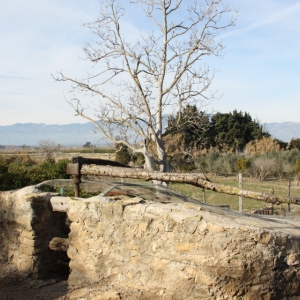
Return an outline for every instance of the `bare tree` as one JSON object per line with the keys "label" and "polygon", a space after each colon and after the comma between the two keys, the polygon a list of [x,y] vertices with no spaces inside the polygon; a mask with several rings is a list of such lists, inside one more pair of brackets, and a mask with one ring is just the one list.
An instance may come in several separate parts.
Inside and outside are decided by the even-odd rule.
{"label": "bare tree", "polygon": [[254,158],[252,165],[253,168],[257,178],[261,181],[262,181],[266,180],[267,176],[273,172],[274,172],[275,164],[275,160],[272,158],[263,157],[259,157],[255,159]]}
{"label": "bare tree", "polygon": [[39,145],[38,147],[41,152],[46,160],[53,158],[55,153],[59,150],[60,146],[53,141],[49,140],[41,140],[39,141]]}
{"label": "bare tree", "polygon": [[[223,4],[221,0],[200,0],[190,1],[189,7],[184,0],[131,0],[127,5],[132,6],[136,13],[143,12],[145,16],[153,25],[148,32],[141,30],[138,37],[134,38],[131,33],[126,32],[123,20],[126,10],[115,0],[106,0],[101,9],[99,18],[94,22],[83,24],[96,35],[97,39],[93,44],[87,44],[84,48],[86,59],[94,64],[94,73],[81,80],[67,77],[61,71],[55,80],[72,82],[71,96],[68,100],[78,115],[94,123],[97,129],[108,139],[115,143],[119,143],[127,146],[135,153],[142,153],[145,158],[145,167],[149,170],[155,170],[159,165],[159,171],[169,172],[169,167],[163,139],[163,118],[165,114],[179,111],[188,104],[195,104],[202,105],[203,101],[208,101],[215,98],[217,94],[208,92],[214,73],[210,71],[203,61],[206,56],[222,56],[223,44],[219,37],[220,33],[234,25],[237,13],[228,5]],[[86,111],[87,106],[82,98],[88,95],[97,100],[95,116],[90,116]]]}

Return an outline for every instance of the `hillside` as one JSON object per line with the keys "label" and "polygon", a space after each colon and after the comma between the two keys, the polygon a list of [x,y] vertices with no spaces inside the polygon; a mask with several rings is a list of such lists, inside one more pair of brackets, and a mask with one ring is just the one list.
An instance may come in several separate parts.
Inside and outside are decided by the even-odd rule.
{"label": "hillside", "polygon": [[266,123],[265,125],[268,132],[273,136],[277,138],[286,142],[288,142],[293,138],[300,138],[300,122],[284,122],[282,123]]}

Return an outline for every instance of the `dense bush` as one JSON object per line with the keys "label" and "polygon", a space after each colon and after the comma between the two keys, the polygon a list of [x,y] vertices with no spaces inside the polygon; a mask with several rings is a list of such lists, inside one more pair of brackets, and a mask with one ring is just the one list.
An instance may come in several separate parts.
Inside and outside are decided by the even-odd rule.
{"label": "dense bush", "polygon": [[142,153],[135,153],[134,155],[133,153],[132,161],[136,167],[142,167],[145,163],[145,161],[144,157]]}
{"label": "dense bush", "polygon": [[171,166],[172,171],[175,172],[191,172],[195,170],[196,168],[194,161],[192,161],[188,158],[180,154],[176,154],[171,157],[169,157],[169,162]]}
{"label": "dense bush", "polygon": [[131,149],[130,149],[125,145],[121,144],[117,144],[116,147],[115,154],[116,152],[115,160],[118,162],[124,164],[122,165],[127,165],[132,164],[136,167],[141,167],[144,165],[145,161],[144,157],[142,153],[133,153]]}
{"label": "dense bush", "polygon": [[295,172],[296,176],[295,177],[297,185],[298,185],[298,184],[300,177],[300,158],[296,160],[295,167]]}
{"label": "dense bush", "polygon": [[294,139],[295,138],[291,139],[291,140],[288,146],[288,149],[296,149],[300,150],[300,141],[299,137],[298,139]]}
{"label": "dense bush", "polygon": [[31,159],[28,155],[22,155],[6,156],[0,155],[0,191],[15,189],[30,185],[36,184],[46,180],[55,179],[70,178],[66,173],[66,167],[69,160],[60,160],[56,163],[54,159],[50,158],[40,163]]}
{"label": "dense bush", "polygon": [[121,144],[116,144],[116,156],[115,160],[120,163],[124,165],[128,165],[130,163],[132,155],[132,151],[125,145]]}
{"label": "dense bush", "polygon": [[248,169],[250,168],[251,164],[250,160],[246,158],[239,158],[241,159],[237,159],[236,164],[236,166],[239,172],[244,172]]}

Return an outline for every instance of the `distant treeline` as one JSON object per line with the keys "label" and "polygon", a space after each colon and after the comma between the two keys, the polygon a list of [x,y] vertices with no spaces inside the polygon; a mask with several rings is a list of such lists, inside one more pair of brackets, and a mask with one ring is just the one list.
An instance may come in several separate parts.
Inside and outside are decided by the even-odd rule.
{"label": "distant treeline", "polygon": [[115,153],[115,149],[113,148],[92,148],[84,149],[78,148],[80,149],[65,149],[60,152],[67,153],[74,153],[72,152],[81,153],[101,153],[99,154],[106,153]]}

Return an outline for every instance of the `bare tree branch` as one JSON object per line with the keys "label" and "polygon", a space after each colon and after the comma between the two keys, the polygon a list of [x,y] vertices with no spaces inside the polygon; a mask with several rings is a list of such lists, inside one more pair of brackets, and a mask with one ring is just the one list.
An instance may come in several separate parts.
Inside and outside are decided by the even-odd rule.
{"label": "bare tree branch", "polygon": [[[177,111],[190,104],[197,104],[199,108],[217,97],[215,93],[209,94],[209,90],[214,74],[205,66],[203,59],[207,56],[222,56],[223,44],[218,38],[219,34],[234,25],[235,21],[234,11],[229,5],[223,4],[223,0],[196,0],[189,4],[182,0],[132,0],[129,5],[139,13],[144,13],[147,22],[151,22],[152,26],[147,23],[147,31],[140,27],[138,37],[136,32],[130,33],[126,32],[126,10],[115,0],[106,0],[102,6],[99,17],[96,21],[84,24],[97,38],[92,44],[86,44],[83,49],[87,60],[93,64],[93,72],[89,72],[86,78],[80,79],[70,78],[61,72],[55,80],[71,83],[71,96],[68,101],[78,115],[95,124],[96,128],[108,139],[116,143],[121,143],[136,151],[143,153],[145,157],[146,165],[149,170],[155,170],[154,152],[157,159],[160,171],[169,171],[169,167],[163,140],[163,117],[174,109]],[[83,104],[89,96],[96,106],[95,116],[89,116]],[[149,149],[151,143],[156,145],[153,153]]]}

